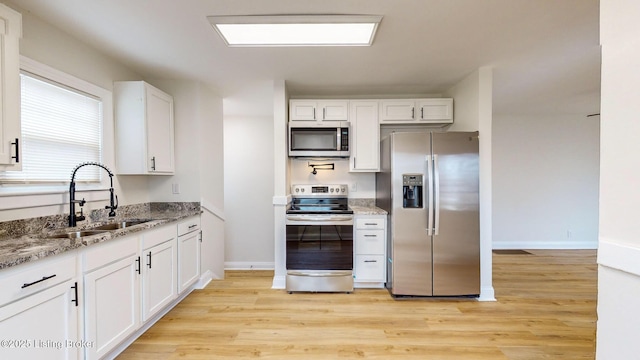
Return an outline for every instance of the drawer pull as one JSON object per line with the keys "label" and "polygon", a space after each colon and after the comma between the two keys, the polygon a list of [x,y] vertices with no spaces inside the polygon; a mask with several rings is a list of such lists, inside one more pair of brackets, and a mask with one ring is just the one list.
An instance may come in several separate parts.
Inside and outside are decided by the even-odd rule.
{"label": "drawer pull", "polygon": [[364,263],[373,263],[377,262],[377,260],[364,260]]}
{"label": "drawer pull", "polygon": [[373,234],[365,234],[364,237],[377,237],[377,235]]}
{"label": "drawer pull", "polygon": [[375,223],[365,223],[365,225],[370,226],[375,226],[379,224]]}
{"label": "drawer pull", "polygon": [[151,269],[152,267],[152,253],[150,250],[147,255],[148,257],[148,268]]}
{"label": "drawer pull", "polygon": [[136,263],[136,272],[139,274],[141,274],[141,259],[139,255],[135,261]]}
{"label": "drawer pull", "polygon": [[46,276],[39,280],[30,283],[26,283],[20,288],[25,288],[36,284],[47,280],[52,278],[56,276],[56,274],[50,276]]}

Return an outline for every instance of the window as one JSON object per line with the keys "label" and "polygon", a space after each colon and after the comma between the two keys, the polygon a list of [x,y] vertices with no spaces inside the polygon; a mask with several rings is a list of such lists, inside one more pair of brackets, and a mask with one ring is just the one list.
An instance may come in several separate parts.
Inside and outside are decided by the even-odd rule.
{"label": "window", "polygon": [[[21,87],[22,171],[10,171],[0,172],[0,178],[5,182],[29,184],[34,183],[69,182],[72,170],[79,164],[87,161],[102,162],[102,139],[103,105],[102,100],[98,97],[23,70],[21,74]],[[99,182],[102,176],[101,169],[97,167],[85,167],[76,174],[76,181]]]}

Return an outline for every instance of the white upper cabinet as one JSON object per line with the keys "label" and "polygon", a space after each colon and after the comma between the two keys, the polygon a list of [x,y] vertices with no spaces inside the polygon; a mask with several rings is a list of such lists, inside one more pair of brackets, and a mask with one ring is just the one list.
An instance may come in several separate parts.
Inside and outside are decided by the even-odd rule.
{"label": "white upper cabinet", "polygon": [[453,98],[435,98],[431,99],[382,100],[380,103],[380,124],[416,124],[421,123],[430,124],[448,124],[453,123]]}
{"label": "white upper cabinet", "polygon": [[21,144],[20,109],[20,93],[19,40],[21,36],[21,14],[0,3],[0,121],[0,170],[21,170]]}
{"label": "white upper cabinet", "polygon": [[350,102],[350,132],[351,130],[350,172],[374,172],[379,171],[380,167],[379,154],[380,156],[380,135],[378,119],[378,101],[354,100]]}
{"label": "white upper cabinet", "polygon": [[289,121],[306,121],[311,123],[310,126],[314,126],[311,122],[328,121],[348,121],[349,115],[349,100],[290,100],[290,106]]}
{"label": "white upper cabinet", "polygon": [[173,98],[169,95],[143,81],[114,82],[115,111],[116,159],[117,174],[149,174],[170,175],[174,173],[174,131]]}

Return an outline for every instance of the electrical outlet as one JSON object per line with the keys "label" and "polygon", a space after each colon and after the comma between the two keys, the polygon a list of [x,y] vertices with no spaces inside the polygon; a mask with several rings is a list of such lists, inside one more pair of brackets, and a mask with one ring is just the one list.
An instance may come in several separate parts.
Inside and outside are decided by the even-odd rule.
{"label": "electrical outlet", "polygon": [[172,186],[172,194],[179,194],[180,192],[180,187],[178,183],[173,183]]}
{"label": "electrical outlet", "polygon": [[352,192],[356,192],[357,190],[357,183],[353,182],[355,183],[351,183],[350,186],[349,191]]}

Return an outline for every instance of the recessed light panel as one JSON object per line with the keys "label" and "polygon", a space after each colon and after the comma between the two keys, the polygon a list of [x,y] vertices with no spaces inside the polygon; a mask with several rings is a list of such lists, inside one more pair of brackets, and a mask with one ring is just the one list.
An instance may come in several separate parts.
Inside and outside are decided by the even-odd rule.
{"label": "recessed light panel", "polygon": [[350,15],[299,15],[295,16],[281,15],[274,16],[212,16],[207,18],[228,46],[371,46],[378,25],[382,17],[378,16]]}

